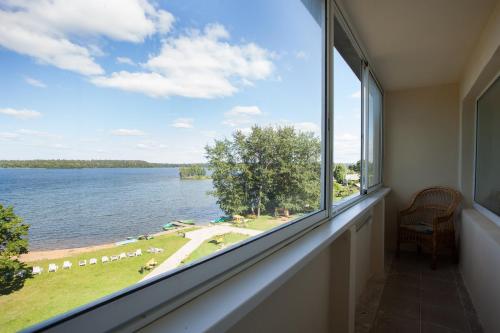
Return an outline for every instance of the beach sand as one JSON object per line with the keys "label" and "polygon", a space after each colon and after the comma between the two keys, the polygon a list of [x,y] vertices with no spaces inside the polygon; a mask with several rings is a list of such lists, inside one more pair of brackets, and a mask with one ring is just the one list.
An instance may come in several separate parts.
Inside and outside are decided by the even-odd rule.
{"label": "beach sand", "polygon": [[[28,253],[20,256],[20,260],[23,262],[30,262],[42,260],[51,260],[63,258],[72,256],[84,253],[116,247],[117,246],[114,241],[113,243],[83,247],[64,249],[49,250],[35,251],[31,251]],[[154,237],[158,236],[173,233],[184,230],[184,229],[196,227],[197,226],[190,226],[174,229],[175,230],[164,231],[152,234]]]}

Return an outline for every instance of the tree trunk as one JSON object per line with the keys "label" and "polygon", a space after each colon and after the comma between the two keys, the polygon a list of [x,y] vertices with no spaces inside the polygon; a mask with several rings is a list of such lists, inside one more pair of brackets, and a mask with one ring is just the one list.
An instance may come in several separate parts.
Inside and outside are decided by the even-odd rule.
{"label": "tree trunk", "polygon": [[262,195],[261,188],[259,188],[258,200],[257,205],[257,217],[260,217],[261,211],[261,197]]}

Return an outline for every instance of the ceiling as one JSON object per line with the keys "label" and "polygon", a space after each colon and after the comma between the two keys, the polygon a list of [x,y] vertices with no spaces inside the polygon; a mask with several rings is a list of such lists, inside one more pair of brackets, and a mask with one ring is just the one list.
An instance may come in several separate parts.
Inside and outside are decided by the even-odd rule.
{"label": "ceiling", "polygon": [[350,22],[366,51],[378,78],[385,90],[396,90],[458,82],[469,57],[489,17],[495,7],[500,1],[496,0],[337,0]]}

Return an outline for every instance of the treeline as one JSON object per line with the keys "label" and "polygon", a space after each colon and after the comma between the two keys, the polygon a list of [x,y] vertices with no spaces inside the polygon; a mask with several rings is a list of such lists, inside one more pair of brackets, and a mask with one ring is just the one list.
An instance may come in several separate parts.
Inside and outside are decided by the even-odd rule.
{"label": "treeline", "polygon": [[206,146],[206,154],[214,188],[211,194],[215,196],[221,209],[228,215],[243,214],[254,214],[258,216],[263,213],[273,214],[278,209],[283,209],[295,213],[310,211],[318,208],[320,201],[320,173],[321,143],[312,133],[304,133],[296,131],[293,127],[263,127],[254,126],[248,135],[238,130],[230,139],[216,140],[214,146]]}
{"label": "treeline", "polygon": [[35,168],[58,169],[94,168],[160,168],[180,167],[191,166],[194,164],[182,164],[160,163],[154,163],[138,160],[64,160],[0,160],[0,168]]}
{"label": "treeline", "polygon": [[188,166],[184,166],[180,167],[179,171],[179,175],[181,179],[203,179],[208,178],[206,174],[206,170],[204,166],[202,165],[192,165]]}

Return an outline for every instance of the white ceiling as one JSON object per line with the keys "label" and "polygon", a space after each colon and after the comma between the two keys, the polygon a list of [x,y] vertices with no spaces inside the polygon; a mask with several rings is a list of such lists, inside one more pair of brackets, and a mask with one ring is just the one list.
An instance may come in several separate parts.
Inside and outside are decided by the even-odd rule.
{"label": "white ceiling", "polygon": [[491,12],[500,1],[496,0],[337,0],[340,4],[366,50],[378,77],[385,90],[395,90],[458,82],[469,57]]}

